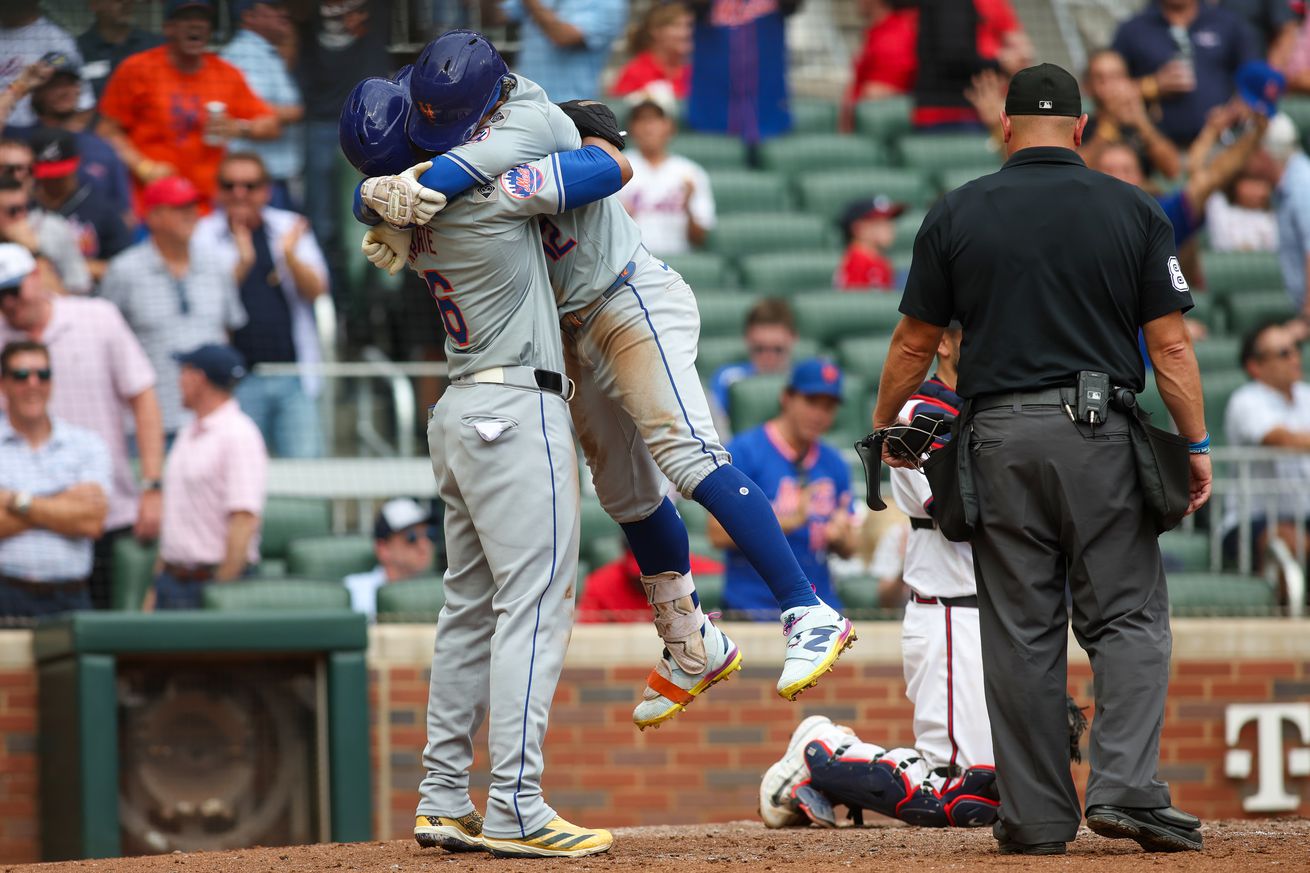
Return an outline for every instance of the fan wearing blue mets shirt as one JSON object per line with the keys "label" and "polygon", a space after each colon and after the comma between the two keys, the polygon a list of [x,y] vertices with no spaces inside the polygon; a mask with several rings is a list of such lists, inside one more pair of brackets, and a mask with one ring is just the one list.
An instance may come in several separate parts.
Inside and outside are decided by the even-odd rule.
{"label": "fan wearing blue mets shirt", "polygon": [[[828,563],[829,556],[850,557],[856,545],[857,532],[852,522],[850,469],[837,448],[821,439],[832,427],[842,401],[842,373],[836,365],[825,359],[809,359],[796,364],[780,398],[781,410],[776,417],[735,437],[727,446],[735,464],[764,490],[796,557],[821,600],[832,605],[841,602],[832,586]],[[769,618],[777,611],[769,588],[734,544],[722,527],[710,516],[707,531],[711,544],[725,549],[724,608]]]}

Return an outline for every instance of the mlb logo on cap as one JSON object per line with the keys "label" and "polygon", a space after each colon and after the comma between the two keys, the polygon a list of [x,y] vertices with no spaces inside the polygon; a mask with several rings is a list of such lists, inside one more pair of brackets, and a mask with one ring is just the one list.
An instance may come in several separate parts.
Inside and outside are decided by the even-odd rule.
{"label": "mlb logo on cap", "polygon": [[1049,100],[1039,100],[1039,109],[1048,110],[1053,109],[1053,101]]}

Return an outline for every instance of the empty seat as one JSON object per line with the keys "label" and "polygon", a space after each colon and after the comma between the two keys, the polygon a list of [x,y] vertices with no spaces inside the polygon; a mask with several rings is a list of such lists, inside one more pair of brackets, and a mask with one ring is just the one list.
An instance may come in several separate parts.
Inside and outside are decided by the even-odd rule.
{"label": "empty seat", "polygon": [[741,336],[746,315],[760,298],[752,294],[724,293],[697,293],[697,300],[700,316],[702,338],[725,336],[737,338]]}
{"label": "empty seat", "polygon": [[945,192],[949,192],[985,175],[995,172],[999,168],[994,164],[984,164],[982,165],[972,165],[956,168],[948,168],[939,172],[940,189]]}
{"label": "empty seat", "polygon": [[1202,375],[1203,397],[1207,429],[1214,444],[1222,444],[1226,442],[1224,427],[1225,418],[1228,402],[1234,392],[1250,380],[1240,369]]}
{"label": "empty seat", "polygon": [[439,612],[444,604],[444,589],[441,578],[422,577],[383,584],[377,591],[377,618],[379,622],[435,622]]}
{"label": "empty seat", "polygon": [[739,266],[744,287],[752,291],[762,293],[790,294],[800,291],[818,288],[830,288],[842,257],[837,251],[802,251],[792,252],[755,254],[741,260]]}
{"label": "empty seat", "polygon": [[883,195],[893,201],[919,208],[928,206],[936,196],[933,186],[923,174],[913,169],[867,168],[842,172],[816,171],[799,178],[796,183],[802,209],[832,221],[837,220],[852,202]]}
{"label": "empty seat", "polygon": [[760,156],[763,167],[792,178],[800,178],[818,169],[832,170],[841,169],[863,169],[887,164],[886,153],[877,143],[867,138],[834,133],[830,134],[799,134],[768,140],[760,148]]}
{"label": "empty seat", "polygon": [[131,536],[119,536],[114,542],[111,562],[111,605],[114,610],[140,611],[147,591],[153,586],[153,569],[157,554],[157,543],[143,544]]}
{"label": "empty seat", "polygon": [[1202,265],[1206,289],[1218,298],[1225,298],[1237,292],[1267,289],[1280,289],[1284,287],[1283,277],[1277,256],[1274,252],[1225,252],[1207,251],[1203,254]]}
{"label": "empty seat", "polygon": [[377,564],[372,537],[364,535],[303,537],[292,541],[287,548],[287,573],[291,576],[314,579],[339,580],[350,574],[371,571]]}
{"label": "empty seat", "polygon": [[296,538],[329,535],[331,531],[331,509],[328,501],[317,499],[271,497],[267,500],[262,520],[261,541],[261,557],[265,559],[285,560],[289,543]]}
{"label": "empty seat", "polygon": [[1203,531],[1193,531],[1173,530],[1162,533],[1159,537],[1159,544],[1162,553],[1180,564],[1185,571],[1204,571],[1209,567],[1210,555],[1210,537]]}
{"label": "empty seat", "polygon": [[1202,374],[1240,368],[1239,356],[1241,339],[1237,337],[1211,337],[1194,343],[1194,351]]}
{"label": "empty seat", "polygon": [[827,222],[814,215],[770,212],[754,212],[722,216],[711,234],[711,249],[724,255],[740,259],[746,256],[765,252],[826,250],[834,247],[834,240]]}
{"label": "empty seat", "polygon": [[990,167],[998,170],[1003,160],[1000,153],[990,146],[988,136],[984,134],[925,134],[908,134],[899,140],[898,147],[902,161],[907,166],[916,168],[936,176],[947,170],[965,167]]}
{"label": "empty seat", "polygon": [[[780,396],[787,383],[789,373],[750,376],[734,383],[729,390],[730,417],[733,433],[738,434],[755,427],[776,416],[780,409]],[[864,380],[857,373],[845,375],[843,387],[843,401],[834,424],[834,431],[867,433],[870,429],[871,395]]]}
{"label": "empty seat", "polygon": [[911,130],[912,98],[899,95],[877,100],[868,100],[858,103],[855,110],[856,132],[885,144],[891,144]]}
{"label": "empty seat", "polygon": [[580,517],[580,557],[585,560],[594,568],[613,561],[623,553],[625,543],[620,526],[610,518],[595,498],[589,496],[582,499]]}
{"label": "empty seat", "polygon": [[1276,609],[1276,593],[1268,582],[1260,578],[1227,573],[1176,572],[1168,575],[1167,580],[1171,610],[1177,614],[1234,615],[1268,614]]}
{"label": "empty seat", "polygon": [[1224,300],[1227,327],[1231,333],[1240,337],[1263,322],[1271,320],[1287,320],[1296,315],[1296,310],[1286,293],[1281,290],[1239,290],[1231,293]]}
{"label": "empty seat", "polygon": [[272,579],[254,579],[231,582],[206,584],[202,595],[204,608],[208,610],[243,611],[339,609],[346,610],[350,608],[349,592],[341,582],[284,578]]}
{"label": "empty seat", "polygon": [[709,175],[716,211],[720,215],[742,212],[775,210],[785,211],[791,208],[790,197],[784,179],[777,174],[750,170],[718,170]]}
{"label": "empty seat", "polygon": [[835,293],[802,295],[791,301],[796,312],[799,334],[815,339],[825,346],[836,347],[840,341],[849,337],[882,335],[890,333],[900,320],[899,305],[901,295],[882,293]]}
{"label": "empty seat", "polygon": [[723,288],[732,285],[735,277],[727,260],[717,252],[695,251],[676,255],[658,255],[666,263],[675,270],[695,289]]}
{"label": "empty seat", "polygon": [[869,612],[881,609],[878,588],[878,580],[872,577],[864,576],[839,578],[834,581],[834,586],[846,612],[857,610]]}
{"label": "empty seat", "polygon": [[680,155],[700,165],[707,170],[727,168],[743,169],[747,166],[745,144],[739,137],[714,134],[684,133],[674,138],[669,146],[670,153]]}
{"label": "empty seat", "polygon": [[838,359],[842,367],[848,372],[858,374],[874,387],[878,383],[890,344],[891,335],[854,337],[841,341],[838,346]]}
{"label": "empty seat", "polygon": [[724,579],[723,574],[698,573],[695,577],[695,583],[699,600],[703,611],[707,613],[721,610],[723,601]]}
{"label": "empty seat", "polygon": [[812,133],[836,133],[839,109],[835,101],[814,98],[792,97],[789,107],[792,119],[792,130],[793,134]]}

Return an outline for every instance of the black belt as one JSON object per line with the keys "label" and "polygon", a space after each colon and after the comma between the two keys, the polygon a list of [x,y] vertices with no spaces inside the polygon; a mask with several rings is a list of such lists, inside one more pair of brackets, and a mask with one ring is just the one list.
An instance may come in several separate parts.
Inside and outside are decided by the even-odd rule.
{"label": "black belt", "polygon": [[534,369],[533,374],[536,383],[541,390],[569,399],[572,392],[566,388],[570,381],[563,375],[557,372],[540,369]]}
{"label": "black belt", "polygon": [[978,599],[976,595],[953,597],[926,597],[919,595],[916,591],[913,595],[913,601],[920,604],[931,605],[941,605],[949,607],[978,608]]}
{"label": "black belt", "polygon": [[52,595],[86,587],[88,583],[88,578],[56,580],[45,581],[24,579],[0,574],[0,584],[25,591],[32,594],[45,595]]}
{"label": "black belt", "polygon": [[1075,399],[1072,393],[1066,399],[1061,392],[1072,392],[1073,386],[1063,388],[1057,387],[1033,391],[1005,392],[981,396],[972,401],[972,412],[976,413],[986,410],[1004,407],[1061,407],[1067,402],[1071,402]]}
{"label": "black belt", "polygon": [[912,528],[916,530],[934,530],[938,527],[936,523],[932,518],[910,517],[910,524]]}

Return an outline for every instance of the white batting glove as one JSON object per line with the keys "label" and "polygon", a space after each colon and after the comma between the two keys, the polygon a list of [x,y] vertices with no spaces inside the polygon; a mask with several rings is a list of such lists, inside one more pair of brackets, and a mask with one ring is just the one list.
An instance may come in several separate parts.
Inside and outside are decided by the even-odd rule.
{"label": "white batting glove", "polygon": [[419,176],[432,166],[432,161],[426,161],[410,168],[398,175],[373,177],[366,179],[361,187],[361,200],[393,227],[401,228],[413,225],[426,225],[446,204],[446,197],[438,191],[424,187],[419,181]]}
{"label": "white batting glove", "polygon": [[391,275],[398,273],[407,263],[413,229],[409,228],[402,230],[391,227],[386,224],[381,224],[369,229],[364,235],[361,246],[363,254],[373,265]]}

